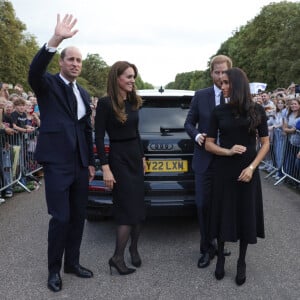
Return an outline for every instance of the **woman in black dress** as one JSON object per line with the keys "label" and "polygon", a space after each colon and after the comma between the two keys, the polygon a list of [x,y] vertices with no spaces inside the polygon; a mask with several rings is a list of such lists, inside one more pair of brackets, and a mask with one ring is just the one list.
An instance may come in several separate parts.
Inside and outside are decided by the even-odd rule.
{"label": "woman in black dress", "polygon": [[[269,150],[269,141],[266,115],[262,106],[253,102],[251,97],[248,79],[245,73],[240,68],[233,68],[225,71],[222,80],[222,90],[224,97],[229,100],[227,104],[218,106],[213,110],[210,129],[207,136],[205,146],[206,150],[215,154],[215,162],[216,166],[213,184],[210,227],[211,238],[217,238],[218,244],[218,256],[215,273],[215,277],[219,280],[223,278],[225,273],[224,269],[225,259],[223,254],[224,242],[235,242],[240,241],[239,254],[237,265],[236,284],[241,285],[246,281],[246,268],[245,257],[248,244],[253,244],[257,242],[257,237],[264,238],[264,227],[263,206],[261,184],[257,167]],[[257,153],[257,136],[261,145]],[[215,144],[218,137],[219,143]]]}
{"label": "woman in black dress", "polygon": [[[145,217],[144,194],[144,177],[145,161],[140,137],[138,129],[138,111],[142,103],[142,99],[136,94],[135,87],[135,79],[137,75],[137,70],[136,66],[125,61],[118,61],[111,68],[108,77],[107,92],[108,96],[98,100],[95,121],[95,137],[96,145],[103,173],[103,179],[106,186],[112,190],[114,217],[118,226],[117,227],[116,248],[113,256],[109,261],[110,271],[113,266],[122,275],[126,275],[134,272],[135,268],[128,268],[124,261],[124,252],[130,236],[131,238],[131,244],[129,248],[132,264],[136,267],[141,266],[141,259],[137,247],[140,230],[140,225]],[[108,135],[110,144],[110,150],[108,158],[105,152],[104,141],[105,131]]]}

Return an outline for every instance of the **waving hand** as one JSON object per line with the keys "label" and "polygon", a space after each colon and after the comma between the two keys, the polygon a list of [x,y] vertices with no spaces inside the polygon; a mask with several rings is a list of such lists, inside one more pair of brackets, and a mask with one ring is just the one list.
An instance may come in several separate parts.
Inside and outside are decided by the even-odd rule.
{"label": "waving hand", "polygon": [[76,17],[75,19],[72,14],[66,14],[62,20],[60,18],[60,14],[58,14],[57,17],[57,23],[55,29],[54,34],[49,41],[48,44],[49,47],[56,47],[65,39],[67,39],[73,37],[78,31],[77,29],[73,29],[77,22],[77,21]]}

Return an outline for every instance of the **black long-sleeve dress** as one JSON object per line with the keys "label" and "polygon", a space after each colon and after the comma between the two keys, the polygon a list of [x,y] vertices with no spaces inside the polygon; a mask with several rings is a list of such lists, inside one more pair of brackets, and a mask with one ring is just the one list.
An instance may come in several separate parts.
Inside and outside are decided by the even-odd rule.
{"label": "black long-sleeve dress", "polygon": [[[263,204],[261,185],[259,171],[256,169],[250,182],[241,182],[237,180],[242,170],[250,165],[256,156],[257,152],[256,141],[257,136],[255,132],[249,132],[249,122],[244,116],[236,117],[231,104],[217,106],[213,111],[210,128],[208,132],[208,137],[219,138],[220,147],[230,148],[236,144],[247,146],[246,152],[240,155],[226,156],[215,156],[215,172],[213,182],[212,200],[211,205],[210,234],[212,238],[218,238],[222,241],[226,241],[235,242],[240,239],[249,243],[257,243],[257,237],[265,238],[264,225]],[[257,132],[258,136],[263,137],[268,136],[268,131],[266,115],[262,107],[256,104],[255,108],[262,117],[261,123],[257,128]]]}
{"label": "black long-sleeve dress", "polygon": [[[125,109],[127,116],[126,122],[122,123],[118,121],[113,111],[112,105],[110,97],[105,97],[98,100],[95,121],[95,140],[101,166],[108,163],[116,181],[113,190],[113,201],[114,217],[118,225],[132,225],[137,224],[145,219],[144,188],[144,174],[142,158],[143,156],[143,149],[138,129],[138,110],[133,110],[131,105],[128,100],[125,100]],[[110,148],[109,157],[106,157],[104,146],[104,140],[105,132],[109,135]]]}

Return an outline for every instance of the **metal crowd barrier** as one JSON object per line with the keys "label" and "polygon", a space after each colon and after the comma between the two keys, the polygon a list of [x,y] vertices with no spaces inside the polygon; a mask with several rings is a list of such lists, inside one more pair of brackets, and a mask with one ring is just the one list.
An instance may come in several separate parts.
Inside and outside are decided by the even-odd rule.
{"label": "metal crowd barrier", "polygon": [[276,185],[281,182],[285,179],[288,178],[300,184],[300,160],[297,156],[300,150],[300,131],[297,130],[296,133],[287,135],[285,141],[285,145],[283,153],[283,161],[281,169],[282,173],[283,173],[283,177],[278,180],[274,185]]}
{"label": "metal crowd barrier", "polygon": [[[278,128],[273,130],[270,134],[270,150],[268,154],[262,162],[263,169],[269,173],[265,178],[269,177],[274,175],[277,182],[273,184],[276,185],[288,178],[296,183],[300,183],[300,159],[296,157],[300,150],[300,131],[297,130],[294,134],[285,134],[282,129]],[[281,176],[275,176],[274,173],[279,174]]]}
{"label": "metal crowd barrier", "polygon": [[37,163],[34,159],[34,152],[38,133],[38,129],[31,133],[16,133],[13,135],[1,135],[0,140],[0,151],[1,149],[0,158],[0,192],[12,187],[17,184],[18,185],[28,192],[31,190],[26,186],[26,179],[31,179],[35,181],[39,184],[41,184],[38,179],[33,174],[42,169],[42,166]]}
{"label": "metal crowd barrier", "polygon": [[268,153],[264,159],[262,163],[264,164],[264,168],[269,174],[264,178],[267,178],[273,176],[279,178],[275,175],[279,173],[282,175],[280,171],[283,163],[284,155],[284,149],[286,141],[286,133],[280,128],[275,128],[269,133],[270,141],[270,149]]}
{"label": "metal crowd barrier", "polygon": [[42,169],[42,165],[38,164],[34,157],[34,154],[37,142],[38,130],[37,128],[36,130],[30,133],[24,134],[23,138],[24,138],[25,145],[24,158],[23,169],[23,173],[26,178],[31,179],[37,182],[37,183],[41,184],[41,183],[34,175],[34,174]]}

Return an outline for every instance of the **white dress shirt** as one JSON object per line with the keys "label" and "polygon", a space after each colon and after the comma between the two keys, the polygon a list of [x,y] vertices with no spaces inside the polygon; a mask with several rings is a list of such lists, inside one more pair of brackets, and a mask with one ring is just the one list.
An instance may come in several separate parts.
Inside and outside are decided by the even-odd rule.
{"label": "white dress shirt", "polygon": [[[215,101],[215,106],[220,105],[220,99],[222,91],[215,85],[214,85]],[[198,142],[198,139],[201,134],[200,132],[199,134],[197,134],[195,138],[195,142]],[[225,102],[226,104],[226,100],[225,98]]]}
{"label": "white dress shirt", "polygon": [[[82,118],[86,113],[86,108],[84,104],[83,100],[77,86],[76,81],[73,81],[73,91],[75,95],[77,102],[77,114],[78,120]],[[68,85],[71,82],[66,79],[60,74],[59,73],[60,78]]]}

